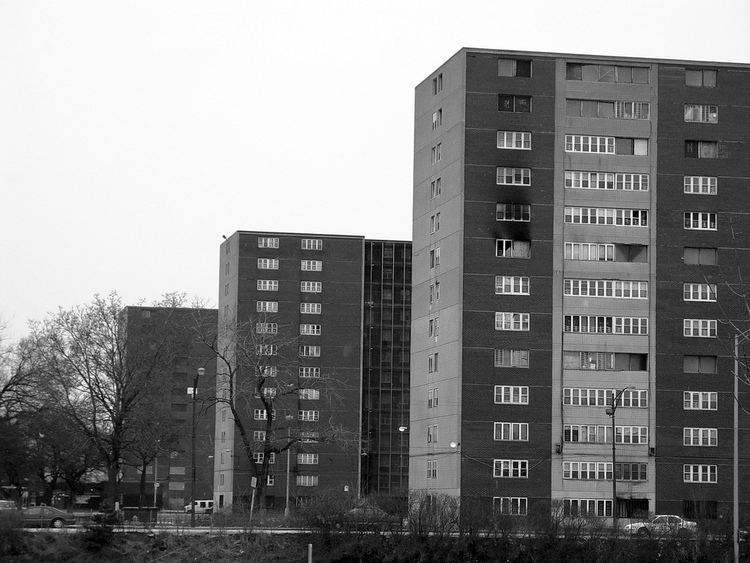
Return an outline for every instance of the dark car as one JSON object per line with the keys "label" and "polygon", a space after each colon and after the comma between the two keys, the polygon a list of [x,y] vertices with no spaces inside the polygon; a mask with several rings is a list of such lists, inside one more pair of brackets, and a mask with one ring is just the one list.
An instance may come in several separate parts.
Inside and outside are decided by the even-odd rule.
{"label": "dark car", "polygon": [[40,527],[61,528],[65,525],[74,525],[76,520],[73,514],[49,506],[36,506],[21,510],[21,516],[23,527]]}

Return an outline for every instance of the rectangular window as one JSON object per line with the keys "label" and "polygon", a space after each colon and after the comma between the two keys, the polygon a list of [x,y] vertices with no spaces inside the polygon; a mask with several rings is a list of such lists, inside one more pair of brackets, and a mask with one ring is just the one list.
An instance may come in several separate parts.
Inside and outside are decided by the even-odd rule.
{"label": "rectangular window", "polygon": [[[588,407],[593,406],[602,407],[611,406],[613,398],[616,394],[616,390],[608,389],[584,388],[569,388],[567,387],[563,389],[563,404],[567,406],[577,406]],[[648,394],[647,390],[627,390],[621,394],[620,399],[619,406],[626,408],[648,408]]]}
{"label": "rectangular window", "polygon": [[321,303],[300,303],[300,314],[321,314],[322,308]]}
{"label": "rectangular window", "polygon": [[684,104],[684,121],[687,122],[712,123],[718,123],[718,106],[714,105],[696,104]]}
{"label": "rectangular window", "polygon": [[320,367],[299,367],[299,378],[320,378],[321,372]]}
{"label": "rectangular window", "polygon": [[279,238],[275,237],[258,237],[257,244],[258,248],[268,248],[279,249]]}
{"label": "rectangular window", "polygon": [[432,79],[432,91],[433,95],[435,95],[443,90],[443,74],[441,73],[436,76],[436,77]]}
{"label": "rectangular window", "polygon": [[526,222],[530,221],[531,206],[528,204],[504,203],[498,203],[496,206],[496,220],[499,221]]}
{"label": "rectangular window", "polygon": [[717,483],[717,465],[695,464],[685,464],[683,467],[683,481],[686,483]]}
{"label": "rectangular window", "polygon": [[684,319],[684,327],[683,336],[688,337],[715,338],[717,335],[717,321],[709,319]]}
{"label": "rectangular window", "polygon": [[590,261],[614,261],[615,248],[615,244],[584,243],[569,242],[565,242],[565,259],[571,260]]}
{"label": "rectangular window", "polygon": [[267,356],[273,356],[278,354],[277,345],[273,344],[260,344],[256,345],[256,355]]}
{"label": "rectangular window", "polygon": [[615,137],[579,135],[565,135],[565,151],[579,153],[594,153],[615,154]]}
{"label": "rectangular window", "polygon": [[428,337],[437,339],[439,335],[439,317],[435,317],[428,320]]}
{"label": "rectangular window", "polygon": [[632,101],[617,101],[615,104],[615,117],[619,119],[631,119],[648,120],[650,116],[650,106],[648,102]]}
{"label": "rectangular window", "polygon": [[439,230],[440,226],[440,212],[436,213],[430,217],[430,233],[435,233]]}
{"label": "rectangular window", "polygon": [[498,99],[498,110],[504,112],[516,112],[527,113],[531,112],[531,96],[499,94]]}
{"label": "rectangular window", "polygon": [[257,269],[275,270],[279,270],[279,259],[262,258],[257,258]]}
{"label": "rectangular window", "polygon": [[320,433],[317,431],[300,431],[299,435],[301,443],[317,443],[320,437]]}
{"label": "rectangular window", "polygon": [[502,331],[530,331],[530,313],[501,312],[495,312],[495,330]]}
{"label": "rectangular window", "polygon": [[530,293],[529,277],[523,276],[495,276],[495,294],[529,295]]}
{"label": "rectangular window", "polygon": [[566,424],[564,427],[563,438],[565,442],[580,443],[612,443],[612,428],[608,425],[590,425]]}
{"label": "rectangular window", "polygon": [[606,280],[590,279],[564,279],[564,295],[568,296],[618,298],[648,299],[648,282],[642,281]]}
{"label": "rectangular window", "polygon": [[254,432],[253,430],[253,441],[257,442],[261,442],[265,441],[266,437],[266,431],[259,430],[255,430]]}
{"label": "rectangular window", "polygon": [[712,159],[721,158],[725,152],[725,147],[723,147],[716,141],[686,140],[685,143],[685,157],[691,158],[708,159]]}
{"label": "rectangular window", "polygon": [[432,113],[432,129],[435,130],[439,128],[442,124],[442,108],[441,108]]}
{"label": "rectangular window", "polygon": [[639,191],[649,191],[649,174],[636,173],[575,171],[570,171],[565,171],[565,187],[571,189],[589,189]]}
{"label": "rectangular window", "polygon": [[685,69],[685,85],[689,86],[704,87],[716,87],[717,71],[714,69]]}
{"label": "rectangular window", "polygon": [[323,242],[322,239],[301,239],[301,250],[322,250],[323,246]]}
{"label": "rectangular window", "polygon": [[531,150],[531,132],[507,131],[497,131],[497,148],[501,149],[516,150]]}
{"label": "rectangular window", "polygon": [[717,428],[697,428],[685,427],[683,430],[683,446],[709,446],[713,447],[717,446]]}
{"label": "rectangular window", "polygon": [[439,360],[439,353],[435,352],[434,354],[428,354],[428,373],[434,373],[439,371],[438,358]]}
{"label": "rectangular window", "polygon": [[575,315],[564,315],[564,332],[575,333],[603,334],[648,335],[648,317],[623,317],[601,316]]}
{"label": "rectangular window", "polygon": [[619,155],[629,155],[644,156],[648,155],[648,139],[628,138],[621,138],[617,137],[615,141],[615,153]]}
{"label": "rectangular window", "polygon": [[438,388],[432,388],[428,390],[428,405],[427,403],[428,408],[436,408],[439,404],[439,392]]}
{"label": "rectangular window", "polygon": [[717,288],[716,284],[698,283],[685,283],[683,286],[683,301],[696,301],[713,302],[717,301]]}
{"label": "rectangular window", "polygon": [[319,480],[319,475],[297,475],[296,480],[296,485],[299,487],[309,487],[318,486]]}
{"label": "rectangular window", "polygon": [[320,357],[321,351],[321,346],[301,345],[299,347],[299,357]]}
{"label": "rectangular window", "polygon": [[494,367],[508,367],[529,368],[529,350],[499,349],[494,350]]}
{"label": "rectangular window", "polygon": [[436,145],[432,147],[431,152],[431,163],[434,165],[441,161],[441,143],[437,143]]}
{"label": "rectangular window", "polygon": [[441,195],[441,178],[438,178],[432,181],[431,182],[431,198],[433,199]]}
{"label": "rectangular window", "polygon": [[258,365],[258,376],[261,377],[273,377],[271,378],[277,377],[278,373],[278,367],[276,366]]}
{"label": "rectangular window", "polygon": [[717,195],[717,177],[701,176],[684,176],[684,193],[688,194],[709,195]]}
{"label": "rectangular window", "polygon": [[274,313],[278,312],[278,301],[256,301],[256,312],[269,312]]}
{"label": "rectangular window", "polygon": [[493,459],[493,476],[496,478],[528,478],[528,460],[502,459]]}
{"label": "rectangular window", "polygon": [[648,444],[648,427],[642,426],[615,426],[615,442],[618,444]]}
{"label": "rectangular window", "polygon": [[278,334],[278,323],[255,323],[255,332],[258,334]]}
{"label": "rectangular window", "polygon": [[315,453],[297,453],[297,465],[317,465],[319,462],[319,454]]}
{"label": "rectangular window", "polygon": [[648,102],[626,101],[614,101],[571,99],[566,99],[566,115],[573,117],[629,119],[635,119],[648,120],[650,113],[650,106]]}
{"label": "rectangular window", "polygon": [[496,239],[496,256],[506,258],[530,258],[530,241],[524,241],[505,239]]}
{"label": "rectangular window", "polygon": [[498,76],[509,77],[531,77],[531,68],[532,62],[530,60],[499,58],[498,61]]}
{"label": "rectangular window", "polygon": [[[254,462],[260,464],[264,462],[265,456],[264,452],[253,452],[252,456]],[[269,455],[269,459],[268,464],[275,464],[275,453],[270,451]]]}
{"label": "rectangular window", "polygon": [[510,185],[531,186],[531,168],[520,168],[498,167],[496,171],[496,181],[498,185]]}
{"label": "rectangular window", "polygon": [[688,373],[694,373],[713,374],[717,373],[717,356],[703,355],[685,355],[683,358],[683,372]]}
{"label": "rectangular window", "polygon": [[298,390],[299,394],[299,398],[302,400],[319,400],[320,395],[320,391],[317,389],[304,388]]}
{"label": "rectangular window", "polygon": [[321,325],[317,324],[300,324],[300,335],[320,336],[321,332]]}
{"label": "rectangular window", "polygon": [[319,410],[298,410],[298,420],[303,421],[311,422],[315,422],[319,420]]}
{"label": "rectangular window", "polygon": [[684,228],[687,230],[710,230],[714,231],[717,230],[717,214],[708,212],[684,212]]}
{"label": "rectangular window", "polygon": [[322,271],[323,267],[323,262],[318,260],[301,260],[301,271]]}
{"label": "rectangular window", "polygon": [[644,209],[597,208],[591,207],[564,207],[564,219],[566,223],[575,224],[604,225],[629,226],[638,226],[643,227],[648,226],[648,211]]}
{"label": "rectangular window", "polygon": [[426,463],[427,479],[437,479],[438,465],[437,460],[428,460]]}
{"label": "rectangular window", "polygon": [[494,400],[495,404],[514,404],[525,405],[529,404],[529,388],[526,386],[519,386],[497,385],[494,388]]}
{"label": "rectangular window", "polygon": [[644,67],[601,65],[595,64],[567,63],[566,68],[566,80],[580,80],[590,82],[605,82],[626,83],[649,84],[649,67]]}
{"label": "rectangular window", "polygon": [[303,293],[322,293],[322,282],[318,281],[302,281],[300,284],[300,291]]}
{"label": "rectangular window", "polygon": [[432,425],[427,425],[427,443],[438,443],[438,424]]}
{"label": "rectangular window", "polygon": [[275,476],[272,474],[268,474],[267,477],[267,486],[274,486],[275,484]]}
{"label": "rectangular window", "polygon": [[527,516],[528,499],[525,497],[493,497],[493,510],[497,513],[502,515],[523,516]]}
{"label": "rectangular window", "polygon": [[696,265],[718,265],[718,255],[717,248],[709,248],[683,247],[683,261],[685,264]]}
{"label": "rectangular window", "polygon": [[584,517],[612,517],[612,500],[596,499],[566,499],[563,499],[563,513],[565,516]]}
{"label": "rectangular window", "polygon": [[579,462],[563,462],[563,479],[570,480],[612,480],[612,463],[602,462],[590,462],[583,461]]}
{"label": "rectangular window", "polygon": [[494,440],[499,441],[528,441],[528,423],[504,422],[494,422]]}
{"label": "rectangular window", "polygon": [[431,269],[432,269],[440,265],[440,248],[436,248],[429,251],[429,264]]}
{"label": "rectangular window", "polygon": [[684,410],[717,410],[717,406],[718,392],[708,392],[686,391],[684,393]]}
{"label": "rectangular window", "polygon": [[[267,420],[268,411],[264,408],[259,408],[261,409],[253,409],[253,419],[256,420],[260,420],[264,421]],[[272,419],[274,418],[275,410],[272,413]]]}
{"label": "rectangular window", "polygon": [[434,281],[436,282],[431,283],[429,287],[429,303],[432,304],[440,300],[440,282]]}
{"label": "rectangular window", "polygon": [[256,280],[256,289],[259,291],[278,291],[278,280]]}

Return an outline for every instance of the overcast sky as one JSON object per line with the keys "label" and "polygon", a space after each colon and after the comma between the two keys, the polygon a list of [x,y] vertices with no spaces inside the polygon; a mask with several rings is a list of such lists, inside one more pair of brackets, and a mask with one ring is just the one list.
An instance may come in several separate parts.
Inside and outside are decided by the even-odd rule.
{"label": "overcast sky", "polygon": [[0,316],[10,323],[10,337],[23,337],[28,319],[39,319],[55,309],[89,301],[94,294],[117,290],[127,302],[151,300],[168,291],[183,291],[216,305],[218,290],[218,244],[237,229],[356,234],[374,238],[411,238],[413,88],[461,46],[473,47],[742,62],[750,63],[750,4],[747,0],[587,2],[537,1],[302,1],[72,0],[62,1],[0,0]]}

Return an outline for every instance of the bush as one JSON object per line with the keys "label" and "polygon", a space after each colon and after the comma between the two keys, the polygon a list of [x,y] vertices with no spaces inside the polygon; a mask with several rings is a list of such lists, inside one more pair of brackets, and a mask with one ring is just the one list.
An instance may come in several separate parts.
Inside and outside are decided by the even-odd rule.
{"label": "bush", "polygon": [[24,543],[23,536],[23,532],[21,529],[21,518],[17,511],[8,510],[0,512],[0,556],[13,555],[20,553]]}

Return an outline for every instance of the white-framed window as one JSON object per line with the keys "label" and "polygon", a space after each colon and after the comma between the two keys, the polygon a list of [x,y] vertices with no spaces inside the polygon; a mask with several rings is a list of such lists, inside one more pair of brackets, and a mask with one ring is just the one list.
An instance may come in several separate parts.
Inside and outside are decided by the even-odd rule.
{"label": "white-framed window", "polygon": [[297,453],[297,465],[317,465],[319,462],[319,453]]}
{"label": "white-framed window", "polygon": [[597,517],[612,517],[612,500],[598,499],[571,499],[567,498],[563,500],[563,515],[568,516]]}
{"label": "white-framed window", "polygon": [[272,366],[262,365],[258,367],[258,377],[269,377],[273,378],[277,377],[278,373],[278,366]]}
{"label": "white-framed window", "polygon": [[683,336],[688,337],[715,338],[717,335],[717,320],[709,319],[684,319],[684,325]]}
{"label": "white-framed window", "polygon": [[306,239],[301,239],[301,250],[323,250],[323,243],[322,239],[310,239],[304,238]]}
{"label": "white-framed window", "polygon": [[648,299],[648,281],[642,281],[610,280],[590,279],[564,279],[564,295],[569,296],[614,298],[635,299]]}
{"label": "white-framed window", "polygon": [[278,334],[278,323],[271,323],[259,322],[255,324],[255,332],[259,334]]}
{"label": "white-framed window", "polygon": [[603,208],[583,207],[565,207],[564,212],[564,219],[566,223],[577,224],[602,225],[633,226],[639,226],[643,227],[648,226],[648,210],[640,209]]}
{"label": "white-framed window", "polygon": [[718,178],[714,176],[684,176],[684,193],[687,194],[710,195],[717,195]]}
{"label": "white-framed window", "polygon": [[438,460],[426,460],[426,475],[427,479],[437,479],[438,467]]}
{"label": "white-framed window", "polygon": [[495,330],[502,331],[530,331],[530,313],[503,312],[495,312]]}
{"label": "white-framed window", "polygon": [[714,123],[718,123],[718,105],[702,104],[684,104],[684,121],[687,122]]}
{"label": "white-framed window", "polygon": [[269,312],[274,313],[278,312],[278,301],[256,301],[256,312]]}
{"label": "white-framed window", "polygon": [[610,172],[599,172],[568,170],[564,172],[564,180],[565,188],[572,189],[624,190],[625,191],[648,191],[650,183],[649,180],[649,174],[640,173]]}
{"label": "white-framed window", "polygon": [[317,345],[299,345],[299,357],[320,357],[321,353],[321,346]]}
{"label": "white-framed window", "polygon": [[427,425],[426,430],[427,431],[426,435],[426,439],[427,443],[438,443],[438,424],[430,424],[432,425]]}
{"label": "white-framed window", "polygon": [[508,422],[494,422],[494,441],[528,441],[528,423]]}
{"label": "white-framed window", "polygon": [[299,378],[320,378],[321,374],[321,367],[299,367]]}
{"label": "white-framed window", "polygon": [[442,118],[443,114],[442,112],[442,108],[439,108],[439,109],[432,113],[432,129],[434,130],[438,128],[442,125]]}
{"label": "white-framed window", "polygon": [[496,256],[504,258],[522,258],[526,259],[530,257],[530,241],[515,240],[509,239],[496,239]]}
{"label": "white-framed window", "polygon": [[684,228],[688,230],[711,230],[713,231],[717,230],[717,214],[708,212],[684,212]]}
{"label": "white-framed window", "polygon": [[565,152],[588,153],[594,153],[615,154],[615,137],[582,135],[565,135]]}
{"label": "white-framed window", "polygon": [[531,150],[531,132],[507,131],[497,131],[497,148],[501,149],[518,150]]}
{"label": "white-framed window", "polygon": [[321,331],[322,329],[320,324],[300,324],[300,335],[310,335],[317,336],[321,335]]}
{"label": "white-framed window", "polygon": [[432,269],[440,265],[440,249],[439,247],[429,251],[429,264],[431,269]]}
{"label": "white-framed window", "polygon": [[[584,388],[563,388],[563,404],[567,406],[580,406],[585,407],[592,406],[605,407],[610,406],[617,391],[610,389]],[[648,408],[648,390],[626,390],[620,396],[619,407]]]}
{"label": "white-framed window", "polygon": [[301,260],[301,271],[322,271],[323,267],[323,262],[319,260]]}
{"label": "white-framed window", "polygon": [[507,77],[531,77],[532,61],[524,59],[518,59],[498,58],[498,76]]}
{"label": "white-framed window", "polygon": [[525,405],[529,404],[529,386],[496,385],[494,388],[494,404],[512,404]]}
{"label": "white-framed window", "polygon": [[436,76],[436,77],[432,79],[432,91],[433,95],[435,95],[443,90],[443,74],[441,73]]}
{"label": "white-framed window", "polygon": [[528,503],[528,497],[493,497],[493,510],[497,513],[502,515],[523,516],[527,515]]}
{"label": "white-framed window", "polygon": [[648,426],[615,426],[615,442],[618,444],[648,444]]}
{"label": "white-framed window", "polygon": [[532,110],[532,100],[531,96],[504,94],[498,94],[498,110],[505,112],[530,113]]}
{"label": "white-framed window", "polygon": [[428,391],[427,408],[436,408],[439,404],[439,392],[438,388],[429,388]]}
{"label": "white-framed window", "polygon": [[266,431],[259,430],[255,430],[254,432],[253,430],[253,441],[258,442],[264,442],[266,438]]}
{"label": "white-framed window", "polygon": [[565,244],[565,259],[569,260],[590,261],[614,261],[615,253],[615,245],[606,243],[567,242]]}
{"label": "white-framed window", "polygon": [[644,335],[648,334],[648,317],[627,317],[576,315],[564,315],[564,332],[575,333],[600,333],[639,335]]}
{"label": "white-framed window", "polygon": [[321,314],[322,310],[322,306],[321,303],[300,303],[300,314]]}
{"label": "white-framed window", "polygon": [[499,221],[526,222],[530,222],[531,204],[503,203],[497,203],[496,208],[496,220]]}
{"label": "white-framed window", "polygon": [[[268,419],[267,418],[268,413],[265,408],[258,408],[253,410],[253,420],[260,420],[264,421]],[[271,414],[272,420],[275,419],[275,409],[273,409]]]}
{"label": "white-framed window", "polygon": [[615,101],[615,118],[622,119],[635,119],[648,120],[650,116],[650,106],[649,102],[635,101]]}
{"label": "white-framed window", "polygon": [[428,355],[428,373],[435,373],[439,371],[439,355],[438,351]]}
{"label": "white-framed window", "polygon": [[430,188],[431,200],[441,195],[442,187],[442,182],[440,176],[434,180],[432,180],[430,184]]}
{"label": "white-framed window", "polygon": [[718,392],[684,391],[684,410],[717,410]]}
{"label": "white-framed window", "polygon": [[296,485],[300,487],[309,487],[318,486],[319,480],[319,475],[297,475],[296,480]]}
{"label": "white-framed window", "polygon": [[278,349],[276,344],[256,344],[256,351],[257,355],[264,356],[273,356],[278,354]]}
{"label": "white-framed window", "polygon": [[717,438],[718,430],[715,428],[707,428],[685,427],[683,430],[683,446],[709,446],[713,447],[717,446]]}
{"label": "white-framed window", "polygon": [[493,459],[493,476],[496,478],[528,478],[528,460],[512,459]]}
{"label": "white-framed window", "polygon": [[279,260],[274,258],[257,258],[257,268],[267,270],[279,270]]}
{"label": "white-framed window", "polygon": [[271,399],[275,398],[277,395],[277,388],[275,387],[263,387],[262,389],[262,393],[263,397]]}
{"label": "white-framed window", "polygon": [[686,483],[717,483],[717,465],[699,464],[683,464],[683,481]]}
{"label": "white-framed window", "polygon": [[721,144],[717,141],[691,140],[685,140],[685,157],[689,158],[708,159],[716,159],[722,157],[726,152],[726,145]]}
{"label": "white-framed window", "polygon": [[318,281],[300,281],[300,291],[303,293],[322,293],[322,282]]}
{"label": "white-framed window", "polygon": [[[253,452],[252,456],[255,463],[263,463],[265,456],[264,452]],[[275,453],[270,451],[269,456],[269,464],[275,464]]]}
{"label": "white-framed window", "polygon": [[571,351],[563,351],[563,365],[565,369],[611,370],[616,369],[615,360],[615,353],[611,352],[593,352]]}
{"label": "white-framed window", "polygon": [[315,422],[319,420],[319,410],[298,410],[298,419],[301,421],[311,422]]}
{"label": "white-framed window", "polygon": [[495,277],[495,294],[530,295],[530,278],[526,276],[509,276],[499,275]]}
{"label": "white-framed window", "polygon": [[700,301],[713,302],[717,301],[717,288],[716,284],[698,283],[683,283],[683,301]]}
{"label": "white-framed window", "polygon": [[429,303],[432,304],[440,300],[440,282],[435,281],[430,284],[429,289]]}
{"label": "white-framed window", "polygon": [[689,86],[706,87],[715,87],[717,82],[717,71],[714,69],[685,69],[685,85]]}
{"label": "white-framed window", "polygon": [[320,396],[320,390],[318,389],[307,388],[303,388],[298,390],[299,394],[299,398],[302,400],[319,400]]}
{"label": "white-framed window", "polygon": [[441,159],[441,143],[437,143],[436,145],[432,147],[431,152],[431,163],[434,165],[438,163]]}
{"label": "white-framed window", "polygon": [[267,486],[274,486],[275,484],[275,475],[271,474],[267,474]]}
{"label": "white-framed window", "polygon": [[279,237],[258,237],[257,244],[258,248],[268,248],[279,249]]}
{"label": "white-framed window", "polygon": [[439,335],[439,317],[437,316],[428,320],[428,337],[437,339]]}
{"label": "white-framed window", "polygon": [[303,443],[317,443],[320,438],[320,433],[317,431],[299,431],[300,441]]}
{"label": "white-framed window", "polygon": [[498,167],[496,173],[496,181],[498,185],[510,185],[531,186],[531,168]]}
{"label": "white-framed window", "polygon": [[580,462],[563,462],[563,479],[570,480],[612,480],[612,462],[592,462],[582,461]]}
{"label": "white-framed window", "polygon": [[563,436],[564,442],[577,443],[612,443],[612,428],[608,425],[592,425],[570,424],[565,424],[563,430]]}
{"label": "white-framed window", "polygon": [[505,349],[494,349],[494,367],[508,367],[529,368],[529,350]]}
{"label": "white-framed window", "polygon": [[431,215],[430,220],[430,233],[435,233],[439,230],[440,226],[440,212],[436,212],[435,214]]}
{"label": "white-framed window", "polygon": [[278,291],[279,284],[278,280],[256,280],[256,289],[259,291]]}

